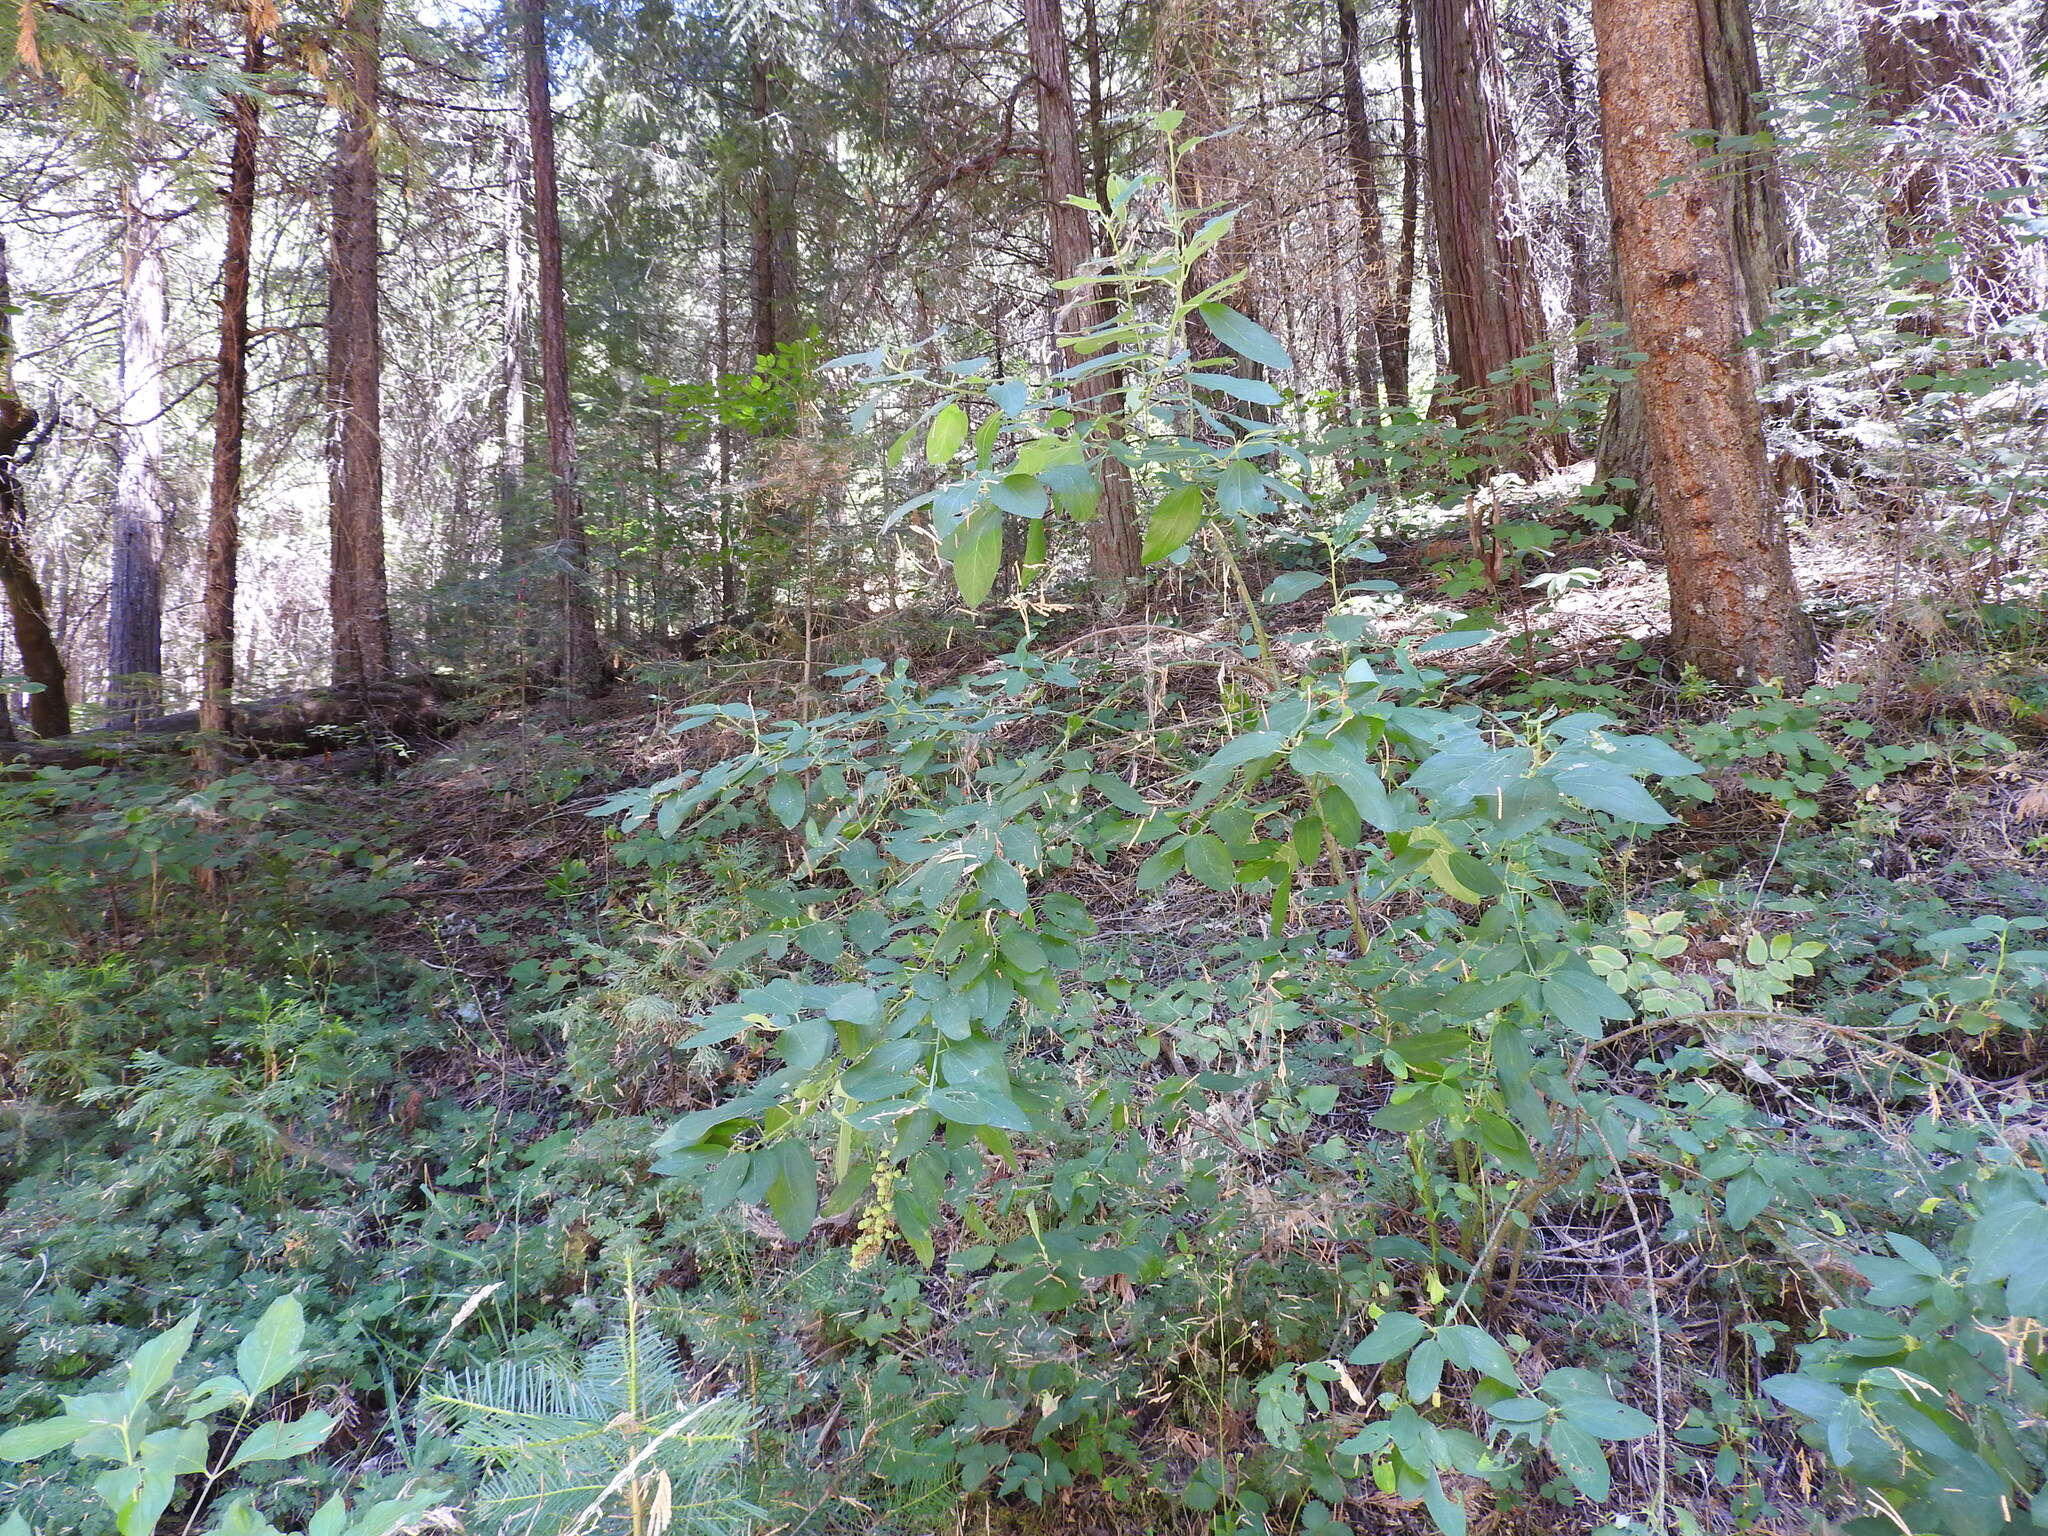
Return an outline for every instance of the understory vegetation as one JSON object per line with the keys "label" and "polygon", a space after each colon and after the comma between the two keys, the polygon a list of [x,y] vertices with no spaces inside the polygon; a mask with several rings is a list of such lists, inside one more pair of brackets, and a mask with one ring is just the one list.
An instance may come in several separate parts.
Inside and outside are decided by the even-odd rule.
{"label": "understory vegetation", "polygon": [[[1821,90],[1783,93],[1767,132],[1667,131],[1685,173],[1639,201],[1695,218],[1770,156],[1804,181],[1801,216],[1833,229],[1830,260],[1759,295],[1723,281],[1726,400],[1695,401],[1641,334],[1739,255],[1733,211],[1695,271],[1637,271],[1638,207],[1615,221],[1632,329],[1584,310],[1467,389],[1447,366],[1410,396],[1400,333],[1359,395],[1312,379],[1247,268],[1248,206],[1203,191],[1200,157],[1236,131],[1173,106],[1118,118],[1119,148],[1046,218],[1081,217],[1086,257],[1030,290],[1031,351],[989,323],[816,329],[689,382],[583,361],[633,397],[574,451],[560,228],[552,230],[544,488],[408,646],[443,672],[399,680],[381,546],[335,587],[335,685],[229,710],[236,637],[232,498],[190,655],[202,730],[177,732],[116,689],[79,734],[31,677],[0,678],[34,738],[0,744],[0,1536],[967,1536],[967,1532],[1417,1536],[2018,1536],[2048,1530],[2048,247],[2036,118],[1941,119]],[[118,7],[19,6],[74,75],[107,49]],[[556,220],[548,43],[529,13],[527,100]],[[376,253],[375,30],[350,120]],[[1554,45],[1702,9],[1603,0]],[[508,321],[507,462],[527,468],[520,322]],[[1955,179],[1907,210],[1897,189],[1909,139]],[[752,210],[758,296],[778,290],[772,185]],[[1683,584],[1751,534],[1711,617]],[[1650,449],[1594,453],[1627,409],[1653,417]],[[1405,3],[1388,93],[1418,49]],[[601,586],[571,471],[592,488]],[[358,474],[355,533],[384,526]],[[36,660],[65,679],[48,613]],[[1738,457],[1751,483],[1697,489]],[[401,722],[372,690],[425,700]]]}
{"label": "understory vegetation", "polygon": [[[1904,632],[1876,605],[1834,620],[1835,674],[1799,694],[1677,675],[1641,640],[1556,645],[1564,582],[1512,588],[1427,553],[1443,500],[1421,484],[1358,501],[1303,493],[1325,444],[1205,408],[1162,338],[1196,301],[1243,352],[1284,367],[1271,336],[1184,289],[1186,245],[1132,258],[1165,292],[1156,320],[1102,338],[1144,382],[1117,444],[1152,496],[1153,603],[1103,624],[1055,590],[976,632],[929,617],[931,644],[884,661],[843,646],[669,664],[604,720],[569,726],[480,700],[476,726],[369,783],[248,769],[203,784],[86,766],[0,779],[10,954],[0,985],[8,1114],[0,1283],[13,1296],[0,1389],[18,1530],[269,1529],[372,1536],[421,1518],[539,1530],[1729,1530],[1793,1531],[1818,1512],[1861,1512],[1850,1528],[1989,1536],[2027,1528],[2048,1468],[2048,1198],[2035,1084],[2048,955],[2047,637],[2029,604],[1946,607]],[[942,391],[875,354],[847,364],[932,401],[906,449],[962,475],[927,498],[969,598],[985,597],[1005,516],[1056,513],[1076,451],[1059,400],[948,369]],[[1608,512],[1576,483],[1523,508],[1523,547],[1597,546]],[[996,406],[969,443],[962,399],[984,389]]]}

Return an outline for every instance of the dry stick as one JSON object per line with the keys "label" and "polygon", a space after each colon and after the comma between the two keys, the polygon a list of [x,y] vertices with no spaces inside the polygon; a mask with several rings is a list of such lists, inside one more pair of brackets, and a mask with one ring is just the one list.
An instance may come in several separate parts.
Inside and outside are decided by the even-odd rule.
{"label": "dry stick", "polygon": [[1619,1180],[1622,1197],[1626,1204],[1644,1267],[1646,1304],[1650,1329],[1657,1454],[1657,1478],[1652,1525],[1655,1530],[1663,1528],[1669,1472],[1669,1441],[1664,1419],[1666,1386],[1661,1311],[1657,1293],[1657,1279],[1642,1215],[1622,1164],[1596,1119],[1586,1121],[1604,1148]]}

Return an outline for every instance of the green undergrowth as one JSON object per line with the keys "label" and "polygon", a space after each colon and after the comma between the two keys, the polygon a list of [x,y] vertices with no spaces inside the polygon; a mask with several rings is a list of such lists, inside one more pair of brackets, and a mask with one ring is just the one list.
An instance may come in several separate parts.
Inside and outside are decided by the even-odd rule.
{"label": "green undergrowth", "polygon": [[[747,1453],[726,1514],[823,1530],[952,1530],[969,1503],[1019,1531],[1114,1519],[1164,1530],[1519,1529],[1771,1529],[1891,1506],[1916,1530],[2023,1531],[2039,1484],[2047,1230],[2033,1074],[2047,967],[2038,850],[1926,842],[1914,819],[1983,820],[2033,782],[2025,744],[1967,718],[1909,735],[1844,689],[1731,697],[1472,695],[1453,649],[1381,654],[1329,633],[1283,669],[1247,633],[1151,670],[1111,655],[1015,653],[934,687],[882,662],[848,668],[797,714],[705,704],[675,717],[690,767],[598,806],[605,838],[518,936],[463,918],[507,963],[480,979],[449,958],[455,915],[398,895],[419,872],[402,847],[431,764],[380,791],[382,825],[238,778],[202,791],[57,770],[1,786],[10,954],[0,994],[6,1096],[1,1419],[33,1425],[112,1381],[147,1340],[192,1314],[191,1360],[223,1362],[280,1296],[302,1306],[308,1345],[261,1413],[332,1416],[319,1445],[173,1493],[167,1516],[210,1530],[246,1494],[277,1529],[302,1529],[327,1499],[474,1502],[493,1465],[426,1407],[466,1372],[558,1383],[565,1413],[628,1305],[675,1356],[673,1393],[745,1404]],[[3,1484],[34,1531],[111,1529],[107,1500],[59,1449],[26,1457]],[[522,793],[560,803],[554,753]],[[579,759],[579,793],[617,772]]]}
{"label": "green undergrowth", "polygon": [[[1473,516],[1473,486],[1541,435],[1589,430],[1622,369],[1595,369],[1539,416],[1483,425],[1454,411],[1300,428],[1287,416],[1285,348],[1191,273],[1229,225],[1165,194],[1118,180],[1103,219],[1117,303],[1052,377],[998,377],[988,357],[927,371],[927,350],[838,360],[917,405],[889,460],[923,451],[921,513],[968,604],[1011,593],[1001,654],[870,658],[749,694],[700,662],[664,669],[675,697],[610,734],[513,726],[367,786],[288,794],[250,773],[201,788],[83,769],[0,776],[0,1295],[0,1492],[22,1532],[381,1535],[438,1505],[440,1529],[662,1532],[1790,1532],[2011,1536],[2048,1526],[2048,1224],[2040,1010],[2048,999],[2048,824],[2039,621],[1999,606],[1837,634],[1861,686],[1720,688],[1627,641],[1567,657],[1518,590],[1570,591],[1558,519],[1612,524],[1606,486],[1543,518],[1480,519],[1432,594],[1427,637],[1383,622],[1400,601],[1371,540],[1388,515]],[[1109,459],[1137,490],[1155,591],[1202,594],[1176,624],[1111,623],[1036,586],[1098,508]],[[1112,366],[1122,381],[1102,412],[1073,412],[1073,381]],[[1189,359],[1193,317],[1238,359]],[[501,852],[453,836],[465,813],[505,839]],[[1354,500],[1335,461],[1385,483]]]}

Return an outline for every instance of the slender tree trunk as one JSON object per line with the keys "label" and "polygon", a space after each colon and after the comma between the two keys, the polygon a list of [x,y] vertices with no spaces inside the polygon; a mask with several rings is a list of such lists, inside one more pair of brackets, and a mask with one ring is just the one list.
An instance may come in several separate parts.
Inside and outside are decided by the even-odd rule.
{"label": "slender tree trunk", "polygon": [[27,696],[27,724],[41,737],[69,735],[70,723],[67,675],[62,655],[54,637],[43,589],[35,571],[29,542],[25,500],[20,475],[22,455],[35,439],[40,414],[20,400],[13,379],[14,341],[10,280],[4,229],[0,229],[0,590],[4,590],[24,675],[42,690]]}
{"label": "slender tree trunk", "polygon": [[1086,172],[1095,198],[1100,205],[1107,207],[1110,152],[1108,141],[1108,111],[1102,62],[1103,46],[1100,23],[1098,0],[1083,0],[1084,61],[1086,70],[1086,118],[1088,145]]}
{"label": "slender tree trunk", "polygon": [[[1080,159],[1074,102],[1070,83],[1069,52],[1058,0],[1021,0],[1037,99],[1042,181],[1047,212],[1052,277],[1059,282],[1077,277],[1095,254],[1088,213],[1066,200],[1089,195]],[[1092,573],[1102,579],[1129,579],[1141,574],[1140,543],[1130,483],[1121,463],[1104,455],[1095,462],[1103,491],[1089,529]],[[1110,407],[1116,382],[1101,372],[1075,383],[1072,394],[1077,415],[1097,418]],[[1107,302],[1092,286],[1073,291],[1068,330],[1082,331],[1099,322],[1108,312]]]}
{"label": "slender tree trunk", "polygon": [[1742,344],[1751,318],[1735,231],[1737,192],[1690,141],[1715,123],[1709,57],[1719,45],[1697,0],[1594,0],[1601,110],[1618,274],[1632,345],[1646,356],[1638,374],[1670,581],[1673,639],[1678,657],[1716,680],[1735,684],[1773,677],[1797,688],[1814,676],[1814,639],[1799,604],[1765,448],[1755,355]]}
{"label": "slender tree trunk", "polygon": [[143,163],[120,195],[123,221],[120,344],[117,377],[118,416],[107,639],[108,713],[111,723],[133,725],[160,700],[162,672],[162,565],[170,502],[163,475],[167,302],[163,241],[170,173],[159,164]]}
{"label": "slender tree trunk", "polygon": [[[795,337],[791,199],[786,170],[787,152],[775,142],[776,84],[781,72],[779,61],[759,52],[750,59],[749,101],[756,151],[750,210],[750,329],[752,350],[757,358],[771,358]],[[756,492],[751,517],[747,604],[753,614],[764,615],[772,608],[775,591],[794,572],[796,520],[788,507],[777,505],[772,492]],[[763,428],[764,437],[782,436],[780,428]]]}
{"label": "slender tree trunk", "polygon": [[[1393,296],[1396,322],[1404,339],[1412,343],[1415,327],[1418,252],[1420,247],[1422,158],[1419,142],[1420,118],[1414,69],[1413,0],[1397,0],[1396,25],[1394,44],[1398,59],[1401,111],[1401,247]],[[1412,390],[1404,390],[1401,407],[1412,405]],[[1404,369],[1409,359],[1404,347]],[[1430,341],[1434,356],[1434,335]]]}
{"label": "slender tree trunk", "polygon": [[[721,415],[715,434],[716,464],[716,535],[719,571],[718,599],[715,617],[726,622],[734,618],[739,605],[740,576],[734,552],[735,532],[731,491],[734,448],[732,425]],[[731,230],[726,192],[721,184],[717,208],[718,287],[716,297],[716,373],[721,379],[733,373],[732,338]]]}
{"label": "slender tree trunk", "polygon": [[[517,583],[517,603],[523,607],[525,567],[530,554],[524,497],[528,453],[527,388],[528,297],[526,191],[529,178],[522,115],[507,120],[504,136],[505,179],[500,231],[503,277],[499,343],[499,446],[495,477],[500,529],[500,557],[502,569]],[[518,20],[508,12],[518,0],[508,0],[507,32],[516,36]]]}
{"label": "slender tree trunk", "polygon": [[333,631],[333,668],[336,685],[376,682],[392,674],[392,652],[382,506],[380,267],[377,150],[382,0],[355,0],[336,46],[333,75],[343,95],[343,120],[337,139],[331,193],[327,377],[330,538],[330,603]]}
{"label": "slender tree trunk", "polygon": [[[1506,88],[1493,0],[1417,0],[1430,193],[1437,238],[1440,306],[1445,319],[1449,369],[1459,388],[1485,407],[1478,420],[1496,431],[1534,409],[1538,390],[1533,376],[1493,383],[1490,378],[1534,351],[1544,335],[1539,299],[1531,267],[1513,138],[1506,117]],[[1504,459],[1504,467],[1535,473],[1551,464],[1548,439],[1533,433]]]}
{"label": "slender tree trunk", "polygon": [[750,108],[757,150],[751,212],[750,313],[753,350],[758,357],[771,357],[790,336],[783,298],[790,284],[779,268],[785,245],[780,228],[784,211],[776,194],[778,178],[772,168],[777,157],[771,138],[773,110],[772,85],[773,65],[765,56],[757,54],[749,63]]}
{"label": "slender tree trunk", "polygon": [[533,214],[537,260],[537,295],[544,413],[550,461],[558,602],[557,642],[562,686],[574,697],[595,697],[605,689],[606,669],[599,648],[589,582],[589,550],[576,476],[576,448],[569,390],[569,365],[555,144],[543,0],[525,0],[522,33],[529,146],[533,176]]}
{"label": "slender tree trunk", "polygon": [[[231,136],[228,182],[222,199],[226,220],[211,481],[202,606],[200,723],[202,732],[220,738],[232,730],[232,699],[235,682],[235,616],[246,394],[251,252],[258,171],[259,114],[255,98],[237,94],[227,110]],[[251,77],[265,70],[264,41],[256,8],[245,11],[242,70]]]}
{"label": "slender tree trunk", "polygon": [[[1202,292],[1237,273],[1248,277],[1231,295],[1231,305],[1256,319],[1261,315],[1258,297],[1251,289],[1252,240],[1244,219],[1259,194],[1259,176],[1246,160],[1253,154],[1243,133],[1228,132],[1238,120],[1234,97],[1245,41],[1231,26],[1235,16],[1213,0],[1178,0],[1163,10],[1158,25],[1156,68],[1161,101],[1182,111],[1183,121],[1176,135],[1182,146],[1174,164],[1174,199],[1181,209],[1209,214],[1233,207],[1241,210],[1238,219],[1222,239],[1196,259],[1188,276],[1193,290]],[[1196,360],[1225,358],[1236,373],[1262,377],[1264,369],[1225,350],[1197,315],[1187,321],[1189,349]]]}
{"label": "slender tree trunk", "polygon": [[1363,90],[1363,57],[1360,39],[1359,0],[1338,0],[1337,10],[1340,46],[1339,67],[1346,150],[1358,219],[1365,292],[1365,323],[1371,334],[1379,379],[1390,411],[1406,406],[1408,395],[1408,335],[1399,301],[1397,273],[1388,258],[1379,179],[1379,148]]}
{"label": "slender tree trunk", "polygon": [[[1567,322],[1574,330],[1593,319],[1602,285],[1596,241],[1592,237],[1593,213],[1590,204],[1592,166],[1587,133],[1581,118],[1581,75],[1567,0],[1557,0],[1551,15],[1550,41],[1557,83],[1559,113],[1562,120],[1561,161],[1564,177],[1565,224],[1564,229],[1568,265]],[[1579,344],[1573,360],[1580,369],[1599,359],[1601,348],[1597,342]]]}

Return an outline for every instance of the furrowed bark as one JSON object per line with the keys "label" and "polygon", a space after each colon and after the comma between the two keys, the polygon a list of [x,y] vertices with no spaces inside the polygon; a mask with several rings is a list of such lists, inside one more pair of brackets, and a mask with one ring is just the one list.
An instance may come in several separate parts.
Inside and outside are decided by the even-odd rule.
{"label": "furrowed bark", "polygon": [[1708,53],[1716,44],[1695,0],[1594,0],[1602,119],[1618,275],[1631,344],[1645,356],[1638,377],[1669,577],[1674,647],[1679,658],[1720,682],[1745,683],[1773,677],[1797,688],[1814,677],[1814,637],[1798,603],[1783,520],[1770,484],[1754,352],[1743,346],[1750,316],[1735,235],[1734,189],[1689,140],[1714,124]]}

